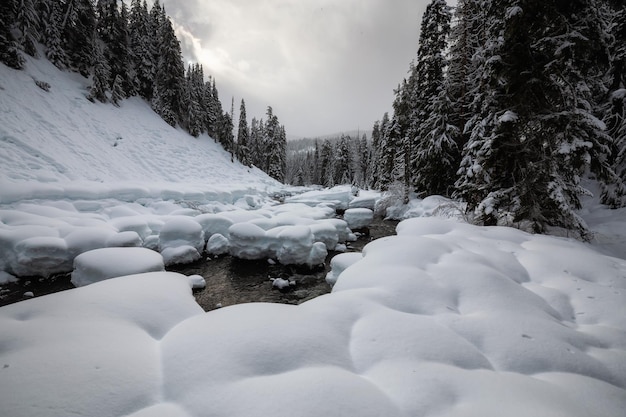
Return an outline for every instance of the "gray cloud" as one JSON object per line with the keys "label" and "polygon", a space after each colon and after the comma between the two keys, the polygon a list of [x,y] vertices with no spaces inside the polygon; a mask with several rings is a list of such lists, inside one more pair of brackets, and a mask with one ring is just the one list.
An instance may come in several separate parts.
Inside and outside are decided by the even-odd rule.
{"label": "gray cloud", "polygon": [[215,77],[224,106],[229,109],[231,96],[235,97],[236,109],[242,96],[246,101],[249,116],[263,117],[266,106],[271,105],[290,135],[314,136],[359,128],[368,132],[374,121],[380,119],[385,111],[390,111],[394,89],[407,73],[410,61],[416,56],[420,19],[429,0],[184,0],[164,0],[163,4],[174,23],[186,59],[203,64],[206,74]]}

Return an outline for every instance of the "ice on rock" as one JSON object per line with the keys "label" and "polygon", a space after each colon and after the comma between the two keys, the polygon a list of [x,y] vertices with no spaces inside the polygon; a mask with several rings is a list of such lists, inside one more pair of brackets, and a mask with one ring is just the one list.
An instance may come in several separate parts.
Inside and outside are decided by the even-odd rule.
{"label": "ice on rock", "polygon": [[230,242],[230,254],[238,258],[245,259],[261,259],[267,256],[272,241],[266,236],[266,232],[260,227],[251,223],[236,223],[229,228]]}
{"label": "ice on rock", "polygon": [[74,260],[74,269],[71,275],[71,280],[74,285],[78,287],[88,285],[97,282],[116,277],[141,273],[163,271],[164,267],[163,257],[157,252],[144,248],[102,248],[85,252],[77,256]]}
{"label": "ice on rock", "polygon": [[203,228],[195,219],[184,216],[175,216],[166,222],[160,232],[159,237],[159,247],[161,252],[168,248],[175,248],[183,246],[190,246],[195,249],[199,254],[203,251],[205,243]]}
{"label": "ice on rock", "polygon": [[222,235],[218,233],[211,235],[207,243],[206,249],[207,253],[213,256],[217,256],[222,255],[229,253],[230,243],[228,239]]}
{"label": "ice on rock", "polygon": [[373,211],[367,208],[353,208],[345,211],[344,215],[344,219],[347,223],[349,228],[353,230],[358,229],[369,227],[373,219],[374,215]]}
{"label": "ice on rock", "polygon": [[362,254],[357,252],[351,252],[349,253],[341,253],[333,257],[330,264],[330,270],[327,274],[325,280],[329,285],[334,286],[338,278],[344,270],[358,261],[362,259]]}

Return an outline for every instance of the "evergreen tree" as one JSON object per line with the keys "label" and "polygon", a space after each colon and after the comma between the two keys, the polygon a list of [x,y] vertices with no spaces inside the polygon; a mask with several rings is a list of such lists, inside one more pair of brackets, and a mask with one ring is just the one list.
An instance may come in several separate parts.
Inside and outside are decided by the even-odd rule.
{"label": "evergreen tree", "polygon": [[111,89],[111,101],[116,107],[120,107],[120,102],[125,98],[125,94],[124,90],[122,77],[118,74],[115,78],[113,85]]}
{"label": "evergreen tree", "polygon": [[614,208],[626,206],[626,63],[626,6],[623,2],[615,1],[607,5],[605,16],[609,28],[610,38],[609,42],[610,64],[607,83],[608,89],[608,100],[602,109],[607,127],[612,140],[609,146],[609,157],[608,161],[615,175],[615,180],[604,182],[603,189],[602,202]]}
{"label": "evergreen tree", "polygon": [[94,36],[96,27],[96,17],[94,7],[91,0],[67,0],[65,7],[63,20],[61,24],[62,32],[62,38],[64,41],[64,49],[69,59],[70,67],[86,77],[90,74],[94,59],[95,52],[94,47],[96,40]]}
{"label": "evergreen tree", "polygon": [[10,67],[16,69],[20,69],[23,67],[24,61],[19,52],[19,46],[11,30],[14,27],[16,19],[16,0],[5,0],[0,3],[0,61]]}
{"label": "evergreen tree", "polygon": [[589,167],[604,176],[606,166],[603,162],[607,139],[600,122],[592,115],[593,91],[597,88],[592,81],[600,78],[598,64],[603,61],[601,24],[593,1],[579,1],[572,3],[535,2],[530,0],[509,0],[503,3],[491,4],[487,12],[488,39],[482,77],[486,81],[481,109],[467,145],[459,183],[461,194],[485,224],[509,224],[524,222],[538,232],[544,231],[546,226],[559,226],[585,233],[585,224],[574,211],[580,207],[579,195],[585,191],[580,184],[580,177]]}
{"label": "evergreen tree", "polygon": [[340,184],[351,184],[353,179],[353,173],[352,169],[353,163],[349,145],[349,137],[342,135],[338,143],[334,167],[335,173],[334,182]]}
{"label": "evergreen tree", "polygon": [[381,136],[380,126],[380,122],[376,121],[373,126],[372,131],[372,141],[369,154],[370,168],[368,171],[367,183],[368,187],[377,187],[379,176],[379,168],[380,162],[379,160]]}
{"label": "evergreen tree", "polygon": [[399,125],[395,116],[390,122],[388,113],[385,113],[380,125],[380,132],[379,151],[377,172],[378,176],[375,184],[375,188],[384,191],[388,190],[390,185],[395,180],[394,173],[397,149],[398,149],[397,141],[399,134]]}
{"label": "evergreen tree", "polygon": [[[162,11],[163,15],[159,18],[160,24],[158,35],[159,35],[159,58],[155,80],[153,106],[156,112],[169,124],[173,126],[182,119],[183,109],[182,103],[184,88],[184,69],[180,44],[175,35],[170,19],[164,15],[164,11]],[[159,3],[155,3],[155,7]]]}
{"label": "evergreen tree", "polygon": [[108,82],[110,75],[110,69],[108,65],[108,62],[104,54],[105,47],[104,42],[97,38],[94,42],[93,52],[94,50],[94,61],[92,77],[92,84],[88,98],[93,101],[94,99],[103,102],[103,103],[108,101],[107,93],[108,89]]}
{"label": "evergreen tree", "polygon": [[49,5],[42,20],[43,21],[47,22],[44,31],[43,38],[43,42],[47,48],[45,53],[47,58],[51,62],[57,67],[64,70],[67,66],[69,60],[63,46],[63,42],[61,36],[62,11],[60,2],[53,1]]}
{"label": "evergreen tree", "polygon": [[129,36],[129,49],[130,59],[136,78],[136,82],[135,89],[140,96],[148,100],[152,100],[155,69],[153,58],[157,55],[154,50],[155,41],[153,38],[155,33],[151,29],[150,17],[145,0],[131,0],[131,7],[128,26]]}
{"label": "evergreen tree", "polygon": [[15,12],[15,24],[16,28],[19,32],[18,43],[24,52],[31,56],[37,56],[37,50],[36,45],[41,36],[39,32],[40,24],[39,16],[36,7],[35,0],[17,0]]}
{"label": "evergreen tree", "polygon": [[252,118],[250,128],[250,138],[251,160],[252,164],[261,169],[262,165],[262,150],[261,141],[263,126],[263,120],[259,121],[255,118]]}
{"label": "evergreen tree", "polygon": [[447,191],[454,183],[460,156],[455,139],[458,129],[449,122],[449,115],[452,109],[444,79],[447,63],[445,55],[450,28],[451,13],[449,7],[444,0],[433,0],[427,7],[422,20],[417,61],[408,88],[411,89],[408,100],[412,112],[408,137],[405,146],[406,159],[410,156],[410,162],[405,162],[405,166],[410,166],[411,174],[405,173],[405,186],[412,182],[416,190],[426,194],[451,194]]}
{"label": "evergreen tree", "polygon": [[231,114],[225,112],[221,117],[219,125],[220,129],[218,134],[219,140],[223,148],[231,154],[231,160],[234,160],[234,136],[233,132],[234,128],[233,120]]}
{"label": "evergreen tree", "polygon": [[246,110],[244,98],[241,101],[239,118],[237,140],[237,159],[243,164],[247,166],[251,166],[249,143],[249,137],[250,133],[248,129]]}
{"label": "evergreen tree", "polygon": [[326,139],[322,144],[322,147],[320,153],[320,165],[319,172],[320,178],[319,184],[327,187],[331,187],[335,185],[333,175],[334,168],[333,163],[334,157],[333,159],[334,148],[330,140]]}

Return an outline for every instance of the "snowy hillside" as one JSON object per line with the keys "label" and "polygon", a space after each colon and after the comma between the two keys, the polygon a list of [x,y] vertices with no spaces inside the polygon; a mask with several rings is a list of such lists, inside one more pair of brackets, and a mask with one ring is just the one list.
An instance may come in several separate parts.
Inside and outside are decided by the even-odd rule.
{"label": "snowy hillside", "polygon": [[[25,71],[17,71],[0,64],[0,202],[10,202],[21,198],[60,197],[69,192],[91,198],[120,195],[120,187],[151,196],[166,192],[195,194],[223,189],[248,188],[263,191],[280,185],[257,169],[249,169],[236,162],[231,162],[230,155],[205,134],[196,139],[181,130],[172,128],[153,112],[145,101],[135,98],[123,101],[119,109],[110,104],[92,103],[86,99],[88,80],[75,73],[61,72],[46,60],[28,59]],[[47,83],[50,87],[48,92],[38,86],[36,82]]]}

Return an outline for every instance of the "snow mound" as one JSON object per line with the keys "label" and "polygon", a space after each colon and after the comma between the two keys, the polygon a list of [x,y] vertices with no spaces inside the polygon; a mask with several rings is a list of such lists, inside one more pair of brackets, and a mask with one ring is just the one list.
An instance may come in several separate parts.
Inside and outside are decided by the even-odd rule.
{"label": "snow mound", "polygon": [[111,278],[148,272],[164,271],[164,264],[163,257],[157,252],[143,248],[102,248],[85,252],[77,256],[74,260],[74,269],[71,275],[71,281],[76,287],[80,287]]}
{"label": "snow mound", "polygon": [[362,229],[370,226],[371,222],[373,221],[374,215],[373,211],[367,208],[352,208],[345,211],[344,215],[344,219],[347,223],[348,227],[353,230],[356,229]]}
{"label": "snow mound", "polygon": [[[233,416],[292,416],[347,415],[372,416],[516,416],[621,417],[626,406],[626,315],[622,314],[626,300],[626,261],[598,254],[574,240],[530,235],[511,228],[483,228],[436,218],[416,218],[399,223],[397,236],[379,239],[367,245],[362,255],[340,255],[333,267],[339,276],[332,292],[297,306],[257,303],[237,305],[202,314],[191,296],[190,279],[179,275],[160,272],[107,280],[96,284],[0,308],[0,360],[4,381],[0,401],[7,416],[48,416],[51,408],[59,415],[82,414],[147,416],[160,415],[204,416],[209,408],[213,414]],[[230,228],[233,235],[249,239],[264,238],[265,230],[243,222]]]}

